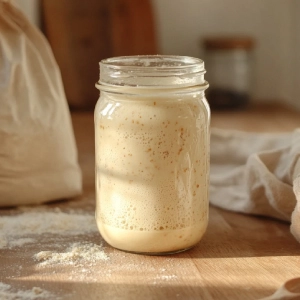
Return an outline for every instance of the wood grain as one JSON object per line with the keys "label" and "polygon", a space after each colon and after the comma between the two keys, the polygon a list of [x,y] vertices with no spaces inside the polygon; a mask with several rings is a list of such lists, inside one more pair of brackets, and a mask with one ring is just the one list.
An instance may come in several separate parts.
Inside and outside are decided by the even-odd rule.
{"label": "wood grain", "polygon": [[[102,299],[106,300],[123,299],[173,299],[231,299],[258,299],[270,295],[287,280],[300,275],[300,246],[289,233],[289,224],[270,219],[239,214],[210,207],[210,216],[208,229],[202,241],[193,249],[179,254],[167,256],[148,256],[131,254],[113,249],[104,243],[104,250],[110,258],[108,261],[100,261],[92,267],[80,268],[73,266],[62,266],[56,265],[40,268],[32,258],[35,253],[49,249],[56,249],[62,241],[58,235],[49,240],[43,236],[34,244],[18,248],[0,250],[0,281],[10,284],[16,289],[30,289],[36,285],[52,292],[64,299]],[[214,127],[241,129],[249,131],[290,131],[299,126],[299,113],[277,107],[268,107],[258,108],[254,107],[246,111],[232,112],[217,112],[212,114],[212,123]],[[79,152],[79,159],[84,175],[84,194],[76,199],[49,204],[48,208],[57,207],[63,211],[70,208],[79,209],[93,216],[95,207],[94,182],[94,156],[93,117],[91,113],[78,113],[72,115]],[[104,241],[98,233],[85,236],[66,237],[64,243],[83,240],[98,244]],[[0,209],[0,215],[15,214],[15,209]]]}

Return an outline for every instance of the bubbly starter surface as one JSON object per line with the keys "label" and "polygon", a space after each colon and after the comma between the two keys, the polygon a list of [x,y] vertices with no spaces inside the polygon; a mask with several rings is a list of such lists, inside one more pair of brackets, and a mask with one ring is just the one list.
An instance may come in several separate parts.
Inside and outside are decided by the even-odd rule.
{"label": "bubbly starter surface", "polygon": [[174,252],[189,248],[194,245],[200,240],[206,229],[208,218],[208,151],[209,147],[207,123],[208,119],[203,103],[191,96],[178,96],[174,102],[174,97],[127,100],[118,101],[118,96],[113,96],[102,93],[102,99],[98,102],[95,113],[96,169],[96,184],[97,198],[96,219],[101,234],[108,243],[117,248],[128,251],[153,253]]}

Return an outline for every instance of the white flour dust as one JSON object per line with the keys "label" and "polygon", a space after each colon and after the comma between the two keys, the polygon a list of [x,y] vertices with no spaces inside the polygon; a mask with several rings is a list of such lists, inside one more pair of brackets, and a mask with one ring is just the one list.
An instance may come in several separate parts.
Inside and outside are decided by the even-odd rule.
{"label": "white flour dust", "polygon": [[59,299],[51,293],[38,287],[34,287],[30,290],[20,290],[16,291],[8,284],[7,284],[0,282],[0,299],[3,300],[20,300],[18,299],[27,300],[33,300],[49,298],[54,299]]}
{"label": "white flour dust", "polygon": [[83,243],[74,243],[64,252],[42,251],[34,255],[34,259],[39,262],[39,266],[45,266],[61,264],[66,265],[71,265],[83,267],[88,267],[93,266],[99,261],[105,261],[110,258],[105,254],[101,245],[96,245],[96,244],[81,242]]}
{"label": "white flour dust", "polygon": [[[51,208],[47,206],[39,206],[35,207],[21,207],[14,211],[9,216],[10,211],[5,215],[0,216],[0,249],[8,250],[16,248],[17,251],[23,250],[27,244],[28,254],[34,248],[38,247],[41,251],[30,257],[36,262],[35,267],[39,268],[40,272],[49,276],[49,270],[45,267],[62,266],[71,266],[70,275],[69,280],[73,278],[83,280],[89,275],[93,276],[93,271],[91,267],[97,265],[100,261],[104,262],[110,259],[105,252],[104,246],[92,243],[88,240],[98,233],[94,214],[85,212],[79,209],[69,209],[65,212],[58,208]],[[0,281],[0,300],[17,300],[60,299],[58,295],[54,295],[49,292],[38,287],[33,287],[32,289],[18,288]],[[5,266],[7,272],[6,279],[21,276],[24,269],[22,266],[9,265]],[[59,272],[60,268],[52,272],[54,273]]]}
{"label": "white flour dust", "polygon": [[81,214],[75,211],[67,213],[63,212],[56,208],[51,211],[47,210],[31,208],[33,209],[25,209],[21,214],[0,217],[0,249],[10,249],[16,247],[20,247],[26,244],[33,243],[43,235],[48,234],[64,236],[70,236],[81,235],[98,231],[96,225],[95,220],[93,215],[82,213]]}

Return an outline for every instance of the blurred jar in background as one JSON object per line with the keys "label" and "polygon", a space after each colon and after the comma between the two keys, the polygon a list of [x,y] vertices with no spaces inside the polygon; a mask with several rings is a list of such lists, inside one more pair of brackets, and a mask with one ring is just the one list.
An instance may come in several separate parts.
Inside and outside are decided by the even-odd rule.
{"label": "blurred jar in background", "polygon": [[236,109],[245,108],[250,101],[251,93],[252,73],[253,69],[252,52],[254,45],[254,40],[249,37],[208,37],[203,40],[204,51],[205,49],[204,58],[207,72],[206,76],[210,86],[207,93],[207,99],[212,109]]}

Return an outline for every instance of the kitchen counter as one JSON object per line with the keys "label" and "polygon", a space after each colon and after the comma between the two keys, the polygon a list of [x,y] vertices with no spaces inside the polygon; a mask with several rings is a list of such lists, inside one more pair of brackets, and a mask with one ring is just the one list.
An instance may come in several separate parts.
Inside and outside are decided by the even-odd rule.
{"label": "kitchen counter", "polygon": [[[222,210],[211,206],[208,230],[200,243],[189,251],[167,256],[148,256],[132,254],[113,249],[104,242],[96,229],[96,225],[91,223],[92,228],[85,233],[60,235],[56,233],[35,235],[33,240],[21,240],[13,246],[0,248],[0,299],[100,299],[104,300],[125,299],[223,299],[259,299],[272,294],[287,280],[300,276],[300,245],[289,232],[289,224],[268,218],[245,215]],[[15,216],[29,211],[40,212],[49,212],[82,215],[89,219],[93,217],[95,200],[94,185],[94,155],[93,114],[88,112],[73,112],[72,117],[79,154],[79,160],[83,173],[84,192],[80,197],[66,201],[55,202],[41,206],[18,209],[12,208],[0,209],[0,217]],[[212,112],[212,126],[227,129],[231,128],[252,131],[265,132],[290,131],[300,126],[300,113],[277,106],[270,107],[266,105],[233,112]],[[64,253],[73,242],[100,245],[101,258],[95,259],[87,259],[91,256],[67,261],[57,261],[43,265],[36,255],[42,251],[49,253]],[[19,234],[23,239],[22,232],[21,228]]]}

